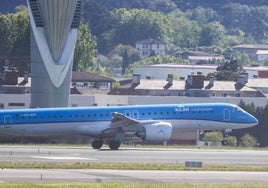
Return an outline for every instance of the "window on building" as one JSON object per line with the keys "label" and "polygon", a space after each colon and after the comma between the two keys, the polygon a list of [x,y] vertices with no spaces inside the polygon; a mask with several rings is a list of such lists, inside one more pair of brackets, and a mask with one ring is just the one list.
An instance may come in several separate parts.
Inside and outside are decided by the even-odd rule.
{"label": "window on building", "polygon": [[8,103],[8,106],[17,107],[15,106],[20,107],[24,107],[25,105],[25,103]]}
{"label": "window on building", "polygon": [[99,89],[109,89],[110,87],[109,88],[110,84],[106,82],[103,82],[99,84]]}
{"label": "window on building", "polygon": [[222,97],[227,97],[227,93],[222,93]]}

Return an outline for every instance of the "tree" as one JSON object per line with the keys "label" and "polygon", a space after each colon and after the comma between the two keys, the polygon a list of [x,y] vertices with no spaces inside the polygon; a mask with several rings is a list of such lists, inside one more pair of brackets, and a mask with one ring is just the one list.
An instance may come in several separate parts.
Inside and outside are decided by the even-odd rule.
{"label": "tree", "polygon": [[257,139],[254,137],[248,134],[246,134],[242,137],[241,138],[241,145],[244,147],[255,147],[257,143]]}
{"label": "tree", "polygon": [[96,59],[97,62],[100,67],[104,67],[106,72],[110,75],[115,76],[122,73],[122,68],[121,70],[122,64],[122,57],[121,57],[117,55],[111,57],[107,57],[102,55],[98,55]]}
{"label": "tree", "polygon": [[99,3],[106,7],[106,8],[111,10],[120,8],[133,9],[148,9],[154,11],[160,11],[164,13],[168,13],[176,9],[177,7],[173,0],[153,0],[155,1],[147,0],[137,0],[133,1],[129,0],[108,0],[110,1],[104,0],[98,0]]}
{"label": "tree", "polygon": [[92,37],[89,27],[85,24],[81,24],[79,28],[79,30],[76,47],[75,49],[74,58],[73,70],[78,71],[98,71],[98,67],[99,68],[96,62],[95,58],[97,54],[96,45],[96,39],[93,35]]}
{"label": "tree", "polygon": [[227,143],[229,146],[233,146],[233,147],[237,146],[237,138],[234,136],[228,136],[227,139]]}
{"label": "tree", "polygon": [[11,50],[12,49],[16,39],[12,28],[12,24],[11,15],[1,15],[0,13],[0,66],[2,71],[4,70],[4,66],[8,66],[8,56]]}
{"label": "tree", "polygon": [[251,13],[251,24],[252,26],[248,29],[250,29],[249,31],[255,39],[257,41],[263,41],[263,40],[268,38],[268,31],[267,33],[268,27],[268,20],[267,22],[268,16],[268,7],[266,6],[261,6],[259,7],[255,7]]}
{"label": "tree", "polygon": [[141,60],[141,57],[139,52],[134,48],[132,46],[119,44],[114,50],[110,52],[109,56],[111,57],[117,55],[121,56],[122,58],[122,74],[124,74],[127,67],[134,62]]}
{"label": "tree", "polygon": [[30,29],[29,18],[28,13],[26,7],[21,6],[16,8],[16,13],[12,14],[2,15],[0,13],[0,65],[2,72],[4,66],[11,68],[12,67],[18,67],[21,73],[25,70],[29,70],[30,58]]}
{"label": "tree", "polygon": [[222,141],[223,139],[223,134],[219,131],[211,131],[213,132],[208,132],[204,134],[203,140],[206,142],[210,142],[214,143],[214,144]]}
{"label": "tree", "polygon": [[218,20],[218,16],[217,12],[210,8],[206,8],[199,6],[198,7],[192,10],[189,10],[185,13],[188,14],[189,14],[190,19],[193,20],[197,21],[200,24],[206,24],[210,22],[216,21],[220,21]]}
{"label": "tree", "polygon": [[227,29],[231,29],[236,28],[240,29],[245,32],[249,30],[251,26],[248,25],[251,24],[252,24],[250,15],[253,8],[247,5],[242,5],[238,3],[230,3],[225,5],[224,5],[221,10],[221,14],[225,16],[222,17],[222,23]]}
{"label": "tree", "polygon": [[155,12],[148,10],[141,10],[133,9],[129,11],[125,9],[117,9],[112,12],[112,17],[113,15],[116,24],[114,28],[113,32],[110,36],[115,46],[118,44],[129,45],[134,46],[137,41],[146,39],[151,38],[159,39],[168,43],[168,42],[172,41],[172,36],[174,32],[173,28],[172,19],[166,16],[159,12]]}
{"label": "tree", "polygon": [[103,6],[94,0],[84,0],[83,5],[83,9],[81,17],[82,17],[83,22],[90,26],[92,35],[96,36],[97,42],[97,46],[98,50],[101,54],[105,54],[109,52],[110,48],[110,43],[108,42],[110,37],[109,34],[109,30],[110,32],[113,28],[113,19],[110,12]]}
{"label": "tree", "polygon": [[232,61],[227,61],[222,65],[218,66],[216,70],[217,70],[216,75],[217,80],[231,80],[235,81],[236,80],[238,75],[244,72],[244,71],[243,67],[239,64],[237,60],[233,59],[230,60]]}
{"label": "tree", "polygon": [[195,21],[191,21],[185,18],[186,17],[180,17],[182,18],[177,18],[174,24],[175,26],[176,24],[174,39],[174,44],[182,48],[196,48],[196,46],[198,46],[200,39],[201,27]]}
{"label": "tree", "polygon": [[203,27],[202,25],[201,37],[200,35],[200,41],[199,45],[202,46],[207,46],[218,45],[219,43],[224,37],[226,33],[225,27],[218,22],[211,22],[207,24],[206,23]]}
{"label": "tree", "polygon": [[236,59],[237,63],[244,66],[249,65],[253,65],[255,62],[249,58],[249,55],[244,53],[237,53],[234,58]]}
{"label": "tree", "polygon": [[8,57],[9,61],[9,67],[16,67],[19,71],[20,75],[23,75],[25,71],[26,72],[30,72],[30,24],[27,7],[21,6],[20,6],[16,8],[16,13],[12,15],[12,16],[14,31],[15,29],[18,36],[16,40],[13,45],[13,47]]}

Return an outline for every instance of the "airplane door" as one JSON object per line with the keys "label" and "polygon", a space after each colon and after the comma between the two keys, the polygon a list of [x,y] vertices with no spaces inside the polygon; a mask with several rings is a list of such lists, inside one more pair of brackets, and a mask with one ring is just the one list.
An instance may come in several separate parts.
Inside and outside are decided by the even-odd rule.
{"label": "airplane door", "polygon": [[139,115],[137,110],[131,110],[133,111],[127,110],[125,112],[125,116],[135,119],[136,119],[140,116]]}
{"label": "airplane door", "polygon": [[230,110],[226,108],[225,110],[224,108],[224,111],[223,116],[225,117],[223,117],[224,121],[229,121],[230,119]]}
{"label": "airplane door", "polygon": [[4,128],[10,128],[12,124],[12,119],[10,115],[5,115],[4,118]]}

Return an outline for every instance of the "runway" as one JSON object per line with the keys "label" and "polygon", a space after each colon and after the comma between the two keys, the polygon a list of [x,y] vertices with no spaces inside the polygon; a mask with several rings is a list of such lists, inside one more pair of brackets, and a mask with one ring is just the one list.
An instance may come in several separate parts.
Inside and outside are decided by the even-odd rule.
{"label": "runway", "polygon": [[[154,148],[150,149],[146,148],[124,148],[117,151],[111,151],[107,149],[101,150],[94,150],[86,147],[32,146],[2,146],[0,149],[0,163],[30,162],[59,163],[79,162],[102,163],[152,163],[175,164],[183,164],[187,161],[198,161],[203,163],[203,165],[216,164],[221,164],[235,166],[268,166],[268,151],[252,150],[223,150],[201,149],[158,149]],[[17,182],[114,182],[167,183],[257,183],[268,184],[268,172],[232,172],[192,171],[138,170],[106,170],[84,169],[0,169],[0,181]]]}
{"label": "runway", "polygon": [[203,183],[232,184],[236,183],[245,184],[268,184],[268,172],[215,172],[211,171],[207,172],[203,171],[160,171],[152,170],[148,171],[140,170],[95,170],[73,169],[8,169],[0,170],[0,182],[39,182],[37,183],[44,182],[121,182],[144,183]]}
{"label": "runway", "polygon": [[204,165],[209,164],[215,164],[234,165],[268,166],[268,151],[252,150],[221,150],[199,149],[154,149],[138,148],[121,149],[116,151],[106,150],[95,150],[84,147],[71,147],[27,146],[2,146],[0,149],[0,162],[51,162],[55,163],[70,162],[85,162],[108,163],[152,163],[175,164],[183,164],[187,161],[201,161]]}

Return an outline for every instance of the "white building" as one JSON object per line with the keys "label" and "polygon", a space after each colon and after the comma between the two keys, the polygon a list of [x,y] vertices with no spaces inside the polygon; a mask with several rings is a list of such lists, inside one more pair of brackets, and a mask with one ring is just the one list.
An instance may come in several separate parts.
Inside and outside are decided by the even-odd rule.
{"label": "white building", "polygon": [[258,62],[262,62],[266,60],[267,58],[268,60],[268,50],[259,50],[255,53],[257,54]]}
{"label": "white building", "polygon": [[136,48],[140,53],[143,56],[149,56],[153,53],[157,54],[156,55],[160,54],[161,55],[165,55],[166,48],[166,44],[163,42],[159,40],[155,39],[145,39],[147,40],[138,41],[136,44]]}
{"label": "white building", "polygon": [[[204,75],[211,73],[216,72],[216,70],[217,66],[211,65],[187,65],[167,64],[158,64],[154,65],[142,66],[134,67],[133,74],[140,74],[142,79],[166,79],[168,74],[172,74],[177,76],[178,78],[182,77],[186,79],[188,75],[195,75],[201,73]],[[268,72],[268,67],[263,66],[259,66],[257,67],[243,67],[246,71],[248,74],[248,78],[255,78],[260,77],[265,78],[258,73],[263,72]]]}

